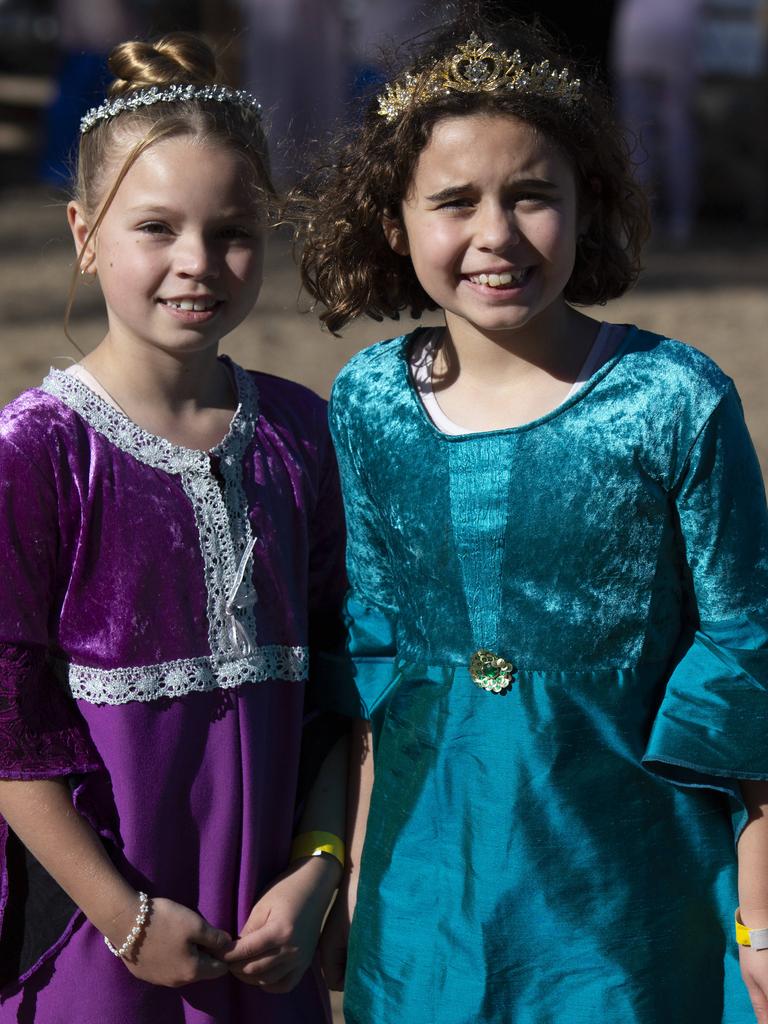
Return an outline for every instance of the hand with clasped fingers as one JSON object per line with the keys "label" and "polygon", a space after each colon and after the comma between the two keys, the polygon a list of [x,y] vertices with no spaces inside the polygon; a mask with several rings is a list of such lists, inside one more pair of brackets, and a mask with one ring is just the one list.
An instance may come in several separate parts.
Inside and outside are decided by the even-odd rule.
{"label": "hand with clasped fingers", "polygon": [[768,1024],[768,950],[754,950],[748,947],[739,947],[740,964],[742,977],[748,991],[756,1019],[757,1024]]}
{"label": "hand with clasped fingers", "polygon": [[286,993],[296,986],[309,966],[315,953],[324,917],[341,875],[341,866],[334,858],[316,856],[295,862],[265,891],[253,908],[234,946],[221,957],[232,973],[245,983],[259,986],[269,993]]}
{"label": "hand with clasped fingers", "polygon": [[[71,794],[67,781],[59,779],[15,780],[2,779],[0,783],[0,812],[17,836],[78,906],[97,930],[119,951],[137,923],[140,906],[139,894],[120,873],[108,855],[106,847],[86,819],[73,811]],[[155,897],[150,900],[148,917],[121,959],[128,970],[138,978],[153,984],[175,987],[224,975],[228,968],[222,961],[223,955],[234,945],[229,935],[211,925],[196,912],[169,899]]]}
{"label": "hand with clasped fingers", "polygon": [[[228,968],[221,958],[234,946],[232,938],[225,932],[214,927],[196,912],[168,899],[156,898],[151,901],[150,914],[144,929],[135,943],[122,958],[129,971],[136,977],[149,983],[170,987],[177,987],[226,975]],[[127,909],[124,913],[115,918],[108,930],[115,944],[119,943],[131,929],[135,910]]]}

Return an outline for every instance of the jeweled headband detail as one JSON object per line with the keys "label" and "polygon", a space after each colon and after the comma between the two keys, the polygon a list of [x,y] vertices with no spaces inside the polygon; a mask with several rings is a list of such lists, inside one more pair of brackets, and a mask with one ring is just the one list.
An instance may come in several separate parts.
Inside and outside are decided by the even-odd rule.
{"label": "jeweled headband detail", "polygon": [[260,116],[261,105],[254,95],[244,90],[234,89],[221,85],[210,85],[198,86],[190,84],[175,84],[165,87],[154,86],[144,89],[136,90],[115,98],[89,110],[82,118],[80,124],[80,135],[85,134],[101,121],[109,119],[125,111],[133,111],[162,102],[181,102],[193,100],[224,102],[240,106]]}
{"label": "jeweled headband detail", "polygon": [[407,110],[451,92],[478,93],[505,90],[552,97],[566,103],[573,103],[581,97],[580,79],[571,79],[567,68],[557,71],[552,69],[549,61],[528,65],[523,64],[520,52],[516,50],[511,56],[495,48],[493,43],[483,43],[473,32],[468,40],[459,46],[454,54],[441,59],[423,73],[416,75],[409,72],[392,84],[387,84],[383,93],[378,96],[378,114],[391,124]]}

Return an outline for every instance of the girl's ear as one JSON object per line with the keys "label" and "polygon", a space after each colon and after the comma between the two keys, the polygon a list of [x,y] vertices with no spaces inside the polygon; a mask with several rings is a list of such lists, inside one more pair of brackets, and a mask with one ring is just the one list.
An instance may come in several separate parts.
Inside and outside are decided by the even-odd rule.
{"label": "girl's ear", "polygon": [[[67,218],[73,237],[77,254],[80,259],[80,273],[96,274],[95,254],[90,243],[86,244],[89,233],[89,228],[84,218],[80,205],[74,201],[70,201],[67,206]],[[87,251],[82,252],[85,246]]]}
{"label": "girl's ear", "polygon": [[401,220],[386,213],[382,218],[382,226],[387,242],[395,253],[402,256],[408,256],[410,252],[407,236]]}

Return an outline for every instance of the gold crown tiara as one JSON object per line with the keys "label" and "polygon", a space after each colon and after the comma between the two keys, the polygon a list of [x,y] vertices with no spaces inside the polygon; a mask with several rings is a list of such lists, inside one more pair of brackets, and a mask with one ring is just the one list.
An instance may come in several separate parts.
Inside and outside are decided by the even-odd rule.
{"label": "gold crown tiara", "polygon": [[493,43],[482,42],[473,32],[468,40],[458,47],[455,53],[436,61],[432,67],[417,76],[409,72],[399,80],[385,86],[384,92],[377,97],[379,105],[378,112],[389,124],[410,108],[451,92],[476,93],[506,90],[552,97],[569,104],[580,98],[581,83],[579,79],[571,79],[567,68],[557,71],[552,69],[549,60],[527,66],[522,61],[520,52],[516,50],[511,56],[495,48]]}

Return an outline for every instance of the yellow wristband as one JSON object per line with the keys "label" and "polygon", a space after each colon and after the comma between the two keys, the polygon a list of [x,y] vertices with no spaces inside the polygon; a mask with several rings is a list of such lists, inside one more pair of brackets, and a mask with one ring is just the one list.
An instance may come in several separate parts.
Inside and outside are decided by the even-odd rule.
{"label": "yellow wristband", "polygon": [[299,835],[294,838],[292,845],[290,858],[292,862],[307,857],[319,856],[323,854],[328,854],[338,860],[343,868],[345,860],[345,845],[342,839],[334,834],[322,831],[310,831]]}
{"label": "yellow wristband", "polygon": [[741,921],[739,908],[737,908],[735,914],[735,930],[736,942],[740,945],[752,948],[757,951],[768,949],[768,928],[760,929],[748,929]]}

